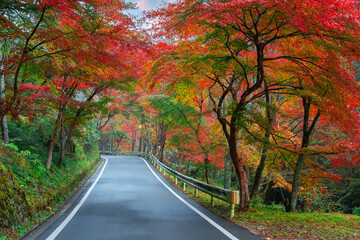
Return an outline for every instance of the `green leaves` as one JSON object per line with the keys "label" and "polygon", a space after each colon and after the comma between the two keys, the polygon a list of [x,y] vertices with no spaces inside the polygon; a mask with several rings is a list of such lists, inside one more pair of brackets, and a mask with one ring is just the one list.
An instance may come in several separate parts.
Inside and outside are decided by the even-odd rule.
{"label": "green leaves", "polygon": [[158,118],[163,122],[170,127],[176,125],[174,124],[186,125],[188,120],[187,119],[189,116],[197,114],[197,112],[194,108],[190,106],[186,106],[170,97],[162,96],[155,96],[154,98],[150,99],[150,104],[154,106],[155,108],[159,110]]}

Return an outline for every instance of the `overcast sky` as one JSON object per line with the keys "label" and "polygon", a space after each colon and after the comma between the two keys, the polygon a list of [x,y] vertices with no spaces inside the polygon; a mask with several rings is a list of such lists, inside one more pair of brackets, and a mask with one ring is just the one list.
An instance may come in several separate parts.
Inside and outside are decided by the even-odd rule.
{"label": "overcast sky", "polygon": [[126,0],[130,2],[136,3],[139,9],[133,12],[136,14],[141,15],[141,14],[143,11],[147,11],[155,9],[159,7],[165,2],[165,3],[169,2],[173,2],[176,0]]}
{"label": "overcast sky", "polygon": [[166,3],[174,2],[177,0],[126,0],[127,2],[131,2],[136,4],[138,8],[137,10],[131,11],[129,12],[132,14],[134,14],[140,16],[143,11],[148,11],[153,10],[159,7],[163,4]]}
{"label": "overcast sky", "polygon": [[133,2],[136,2],[138,7],[143,11],[146,10],[146,11],[154,9],[160,6],[162,2],[161,0],[139,0],[135,1],[133,0]]}
{"label": "overcast sky", "polygon": [[[137,16],[139,18],[143,17],[142,13],[145,11],[148,11],[153,10],[161,6],[165,3],[175,2],[177,0],[126,0],[127,2],[131,2],[136,4],[138,8],[139,9],[127,11],[129,12],[129,14]],[[147,20],[146,22],[142,24],[142,27],[146,29],[151,28],[152,25],[155,24],[154,21],[151,21]]]}

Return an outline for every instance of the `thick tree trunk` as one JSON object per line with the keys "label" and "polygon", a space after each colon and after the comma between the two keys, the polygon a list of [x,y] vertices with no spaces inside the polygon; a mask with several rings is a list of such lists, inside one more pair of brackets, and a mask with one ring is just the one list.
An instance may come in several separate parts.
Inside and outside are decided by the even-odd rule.
{"label": "thick tree trunk", "polygon": [[237,150],[237,143],[236,138],[237,132],[234,126],[231,130],[228,140],[229,147],[231,159],[235,169],[235,171],[238,177],[239,182],[240,194],[240,208],[241,210],[245,210],[249,207],[250,195],[249,197],[248,181],[246,173],[244,169],[244,164],[243,159],[239,157]]}

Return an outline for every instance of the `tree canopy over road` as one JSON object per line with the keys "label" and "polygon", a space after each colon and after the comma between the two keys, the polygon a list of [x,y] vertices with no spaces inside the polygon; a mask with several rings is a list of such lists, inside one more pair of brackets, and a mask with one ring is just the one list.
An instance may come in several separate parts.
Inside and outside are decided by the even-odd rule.
{"label": "tree canopy over road", "polygon": [[[241,190],[239,210],[248,211],[256,201],[282,203],[288,211],[337,211],[360,214],[360,113],[360,86],[356,76],[359,70],[360,46],[360,13],[356,1],[344,0],[229,0],[225,1],[185,0],[163,4],[160,8],[146,12],[146,18],[139,20],[127,13],[136,5],[118,0],[42,0],[30,1],[5,0],[0,2],[0,114],[3,146],[41,155],[41,163],[48,172],[64,165],[64,161],[85,145],[93,145],[98,142],[101,150],[128,151],[149,151],[178,170],[213,184]],[[33,143],[24,144],[22,131],[37,134],[46,152],[38,153]],[[142,28],[143,21],[151,21],[151,28]]]}

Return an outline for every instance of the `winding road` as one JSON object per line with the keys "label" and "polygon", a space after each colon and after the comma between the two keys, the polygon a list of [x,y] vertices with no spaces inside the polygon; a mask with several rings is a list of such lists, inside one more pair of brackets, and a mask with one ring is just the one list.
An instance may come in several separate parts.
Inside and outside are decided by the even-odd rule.
{"label": "winding road", "polygon": [[106,160],[95,175],[88,181],[83,190],[66,209],[57,213],[54,219],[50,219],[37,229],[26,236],[24,240],[38,239],[43,240],[93,240],[109,239],[123,240],[220,240],[224,239],[258,240],[262,238],[237,225],[229,222],[213,214],[189,198],[180,191],[172,186],[144,159],[137,157],[106,156]]}

